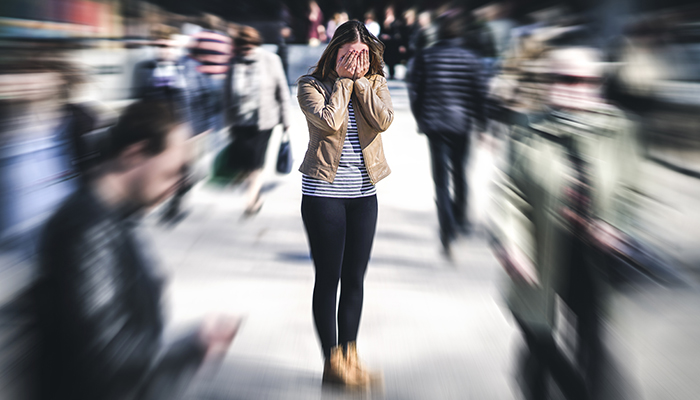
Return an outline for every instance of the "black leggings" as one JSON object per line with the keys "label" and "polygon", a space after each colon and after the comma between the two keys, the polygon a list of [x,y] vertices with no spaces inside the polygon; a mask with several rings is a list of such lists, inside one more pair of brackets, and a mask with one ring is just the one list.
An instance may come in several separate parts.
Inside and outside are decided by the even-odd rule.
{"label": "black leggings", "polygon": [[[372,247],[377,221],[377,202],[376,195],[352,199],[344,199],[310,196],[304,195],[302,201],[302,217],[306,230],[315,267],[315,283],[313,297],[313,314],[318,335],[326,358],[330,356],[331,348],[339,344],[343,345],[356,340],[359,327],[363,301],[363,283]],[[336,318],[337,290],[339,279],[341,283],[340,299]]]}

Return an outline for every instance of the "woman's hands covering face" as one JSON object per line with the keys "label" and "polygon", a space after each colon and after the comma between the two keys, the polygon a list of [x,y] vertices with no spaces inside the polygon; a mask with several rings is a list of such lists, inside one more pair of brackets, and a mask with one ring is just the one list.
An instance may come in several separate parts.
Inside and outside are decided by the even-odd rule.
{"label": "woman's hands covering face", "polygon": [[370,63],[369,60],[369,52],[366,48],[359,53],[356,62],[356,67],[353,79],[357,79],[361,78],[365,76],[369,70]]}
{"label": "woman's hands covering face", "polygon": [[354,50],[351,50],[339,59],[336,66],[336,71],[339,77],[358,79],[366,75],[369,69],[370,62],[369,61],[369,51],[366,49],[360,51]]}
{"label": "woman's hands covering face", "polygon": [[355,79],[354,78],[356,67],[356,61],[360,52],[354,50],[350,50],[350,51],[340,58],[337,63],[336,67],[336,71],[339,77]]}

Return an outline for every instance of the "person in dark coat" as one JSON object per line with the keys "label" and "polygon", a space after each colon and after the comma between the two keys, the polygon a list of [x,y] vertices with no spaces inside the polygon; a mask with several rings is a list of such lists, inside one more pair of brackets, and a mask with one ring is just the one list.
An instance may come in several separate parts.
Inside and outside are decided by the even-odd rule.
{"label": "person in dark coat", "polygon": [[[441,18],[438,42],[432,46],[418,52],[409,73],[408,85],[411,109],[421,132],[425,133],[429,142],[432,161],[432,171],[435,187],[441,242],[447,256],[450,252],[450,246],[459,232],[468,232],[470,228],[467,210],[468,187],[465,168],[469,152],[471,130],[475,119],[483,126],[484,120],[484,90],[482,80],[482,64],[473,53],[462,46],[463,15],[458,10],[447,11]],[[453,194],[449,193],[452,179]]]}
{"label": "person in dark coat", "polygon": [[38,347],[37,384],[39,400],[170,399],[181,390],[183,385],[205,358],[222,356],[237,331],[238,322],[228,318],[217,318],[207,322],[187,335],[167,346],[163,344],[163,321],[160,303],[162,281],[136,228],[138,217],[173,192],[180,177],[186,151],[185,141],[190,129],[180,122],[170,104],[160,101],[137,102],[128,108],[112,131],[109,151],[95,176],[59,208],[45,226],[39,253],[39,273],[33,292]]}
{"label": "person in dark coat", "polygon": [[385,19],[381,29],[381,33],[379,37],[385,46],[384,60],[389,74],[388,79],[394,79],[395,71],[395,67],[401,60],[401,54],[399,48],[403,44],[401,36],[402,30],[402,25],[400,21],[396,19],[394,8],[393,6],[388,6],[385,11]]}

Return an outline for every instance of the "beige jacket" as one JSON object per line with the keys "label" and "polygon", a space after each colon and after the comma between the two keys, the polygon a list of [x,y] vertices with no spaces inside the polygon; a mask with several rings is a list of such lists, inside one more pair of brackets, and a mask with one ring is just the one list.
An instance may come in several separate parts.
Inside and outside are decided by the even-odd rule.
{"label": "beige jacket", "polygon": [[385,78],[378,75],[358,79],[340,78],[333,72],[326,80],[322,81],[310,75],[302,76],[298,82],[298,102],[307,119],[310,139],[307,152],[299,170],[306,175],[332,183],[337,171],[349,122],[348,105],[352,98],[360,143],[366,167],[371,181],[375,184],[390,174],[390,169],[385,158],[380,133],[387,130],[393,121],[394,113],[389,92]]}

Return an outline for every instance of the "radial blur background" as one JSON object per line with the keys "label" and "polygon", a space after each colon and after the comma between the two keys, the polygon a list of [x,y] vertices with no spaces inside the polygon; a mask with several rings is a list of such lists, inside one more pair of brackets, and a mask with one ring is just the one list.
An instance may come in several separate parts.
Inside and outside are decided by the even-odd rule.
{"label": "radial blur background", "polygon": [[[585,28],[588,42],[600,55],[605,102],[622,112],[635,137],[637,187],[623,200],[635,211],[628,225],[659,267],[646,282],[615,288],[606,301],[604,342],[608,353],[606,399],[695,399],[700,391],[700,343],[700,87],[700,5],[682,0],[506,1],[316,0],[322,15],[311,21],[309,0],[2,0],[0,6],[0,350],[0,399],[20,398],[28,383],[23,381],[32,347],[30,338],[20,334],[24,319],[13,303],[33,282],[38,240],[47,217],[80,185],[91,165],[99,164],[104,135],[127,106],[136,100],[138,64],[158,57],[159,40],[168,40],[175,57],[186,57],[194,36],[207,29],[234,36],[241,26],[253,26],[264,36],[263,48],[281,56],[292,96],[291,144],[296,168],[303,158],[308,140],[307,124],[296,102],[296,82],[320,58],[333,30],[345,17],[367,22],[369,12],[382,28],[389,6],[400,23],[386,44],[392,47],[393,78],[388,80],[395,111],[393,126],[382,136],[392,176],[378,186],[380,217],[366,284],[363,320],[360,332],[361,350],[368,363],[384,370],[385,386],[370,398],[405,399],[519,399],[514,369],[521,340],[500,293],[506,278],[490,248],[497,182],[514,151],[509,143],[515,115],[537,114],[551,89],[553,65],[542,54],[558,45],[554,38]],[[196,171],[200,179],[186,199],[189,214],[175,225],[160,224],[156,209],[143,224],[169,281],[166,304],[173,333],[211,310],[248,316],[218,373],[197,379],[184,397],[190,399],[283,399],[356,398],[355,394],[320,389],[322,363],[311,316],[313,268],[300,215],[301,173],[277,174],[274,168],[282,132],[279,126],[273,132],[264,169],[266,202],[256,218],[241,218],[243,190],[210,183],[216,156],[230,140],[223,126],[198,148]],[[463,41],[483,63],[491,110],[488,123],[473,132],[468,167],[469,209],[475,232],[457,243],[451,260],[441,255],[428,144],[411,114],[407,84],[414,55],[434,42],[439,15],[456,6],[469,13]],[[562,348],[568,348],[566,325],[557,329]]]}

